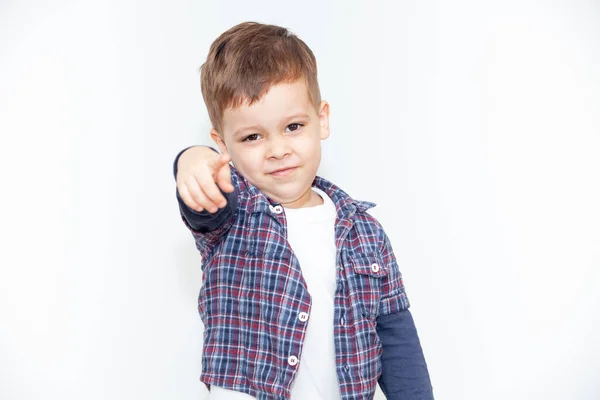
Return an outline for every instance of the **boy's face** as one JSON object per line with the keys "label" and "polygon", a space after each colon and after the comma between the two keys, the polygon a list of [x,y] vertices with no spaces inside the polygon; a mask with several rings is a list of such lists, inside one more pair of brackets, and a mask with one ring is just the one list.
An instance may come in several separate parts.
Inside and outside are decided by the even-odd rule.
{"label": "boy's face", "polygon": [[221,152],[229,154],[234,165],[245,178],[273,200],[291,208],[302,207],[313,203],[311,185],[316,175],[321,159],[321,141],[329,137],[329,106],[327,102],[322,101],[317,112],[310,100],[304,78],[294,82],[275,85],[258,101],[250,106],[246,104],[234,109],[229,108],[224,111],[223,120],[223,132],[211,131],[211,136],[220,148]]}

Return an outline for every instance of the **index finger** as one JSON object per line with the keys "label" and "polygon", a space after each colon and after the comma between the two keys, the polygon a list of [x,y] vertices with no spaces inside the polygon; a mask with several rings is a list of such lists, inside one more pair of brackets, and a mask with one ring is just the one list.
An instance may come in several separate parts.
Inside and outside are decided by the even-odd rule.
{"label": "index finger", "polygon": [[221,167],[229,163],[231,157],[227,154],[222,154],[213,162],[212,166],[214,173],[218,172]]}
{"label": "index finger", "polygon": [[231,173],[229,165],[225,164],[217,171],[217,175],[215,180],[221,189],[226,192],[233,192],[234,188],[231,181]]}

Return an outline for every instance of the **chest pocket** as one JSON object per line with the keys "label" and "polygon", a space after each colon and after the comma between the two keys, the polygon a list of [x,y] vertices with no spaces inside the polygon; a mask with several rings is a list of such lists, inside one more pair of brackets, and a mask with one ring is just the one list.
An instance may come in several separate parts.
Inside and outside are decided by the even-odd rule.
{"label": "chest pocket", "polygon": [[389,271],[382,261],[378,253],[366,253],[349,256],[350,270],[348,276],[348,283],[353,304],[356,304],[356,310],[364,317],[370,319],[374,319],[378,316],[381,297],[381,292],[382,278],[388,275]]}
{"label": "chest pocket", "polygon": [[291,250],[287,242],[285,231],[275,217],[269,215],[265,213],[253,213],[247,220],[243,239],[246,244],[246,255],[258,257],[267,260],[288,260],[291,256]]}

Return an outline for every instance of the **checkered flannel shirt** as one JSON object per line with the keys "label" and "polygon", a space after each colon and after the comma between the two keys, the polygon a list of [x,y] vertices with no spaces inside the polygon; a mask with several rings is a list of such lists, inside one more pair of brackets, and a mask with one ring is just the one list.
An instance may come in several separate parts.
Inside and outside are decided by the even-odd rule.
{"label": "checkered flannel shirt", "polygon": [[[301,272],[301,267],[286,239],[286,218],[284,209],[251,184],[231,165],[231,176],[235,191],[227,194],[228,206],[214,214],[186,209],[208,225],[217,221],[217,228],[208,230],[191,226],[182,211],[182,220],[191,232],[202,258],[203,277],[198,302],[198,310],[204,325],[204,339],[201,379],[210,389],[210,384],[246,393],[260,400],[289,399],[291,386],[300,363],[304,336],[308,321],[300,320],[300,314],[311,312],[311,298]],[[331,182],[317,176],[312,185],[322,190],[333,200],[337,211],[335,225],[337,285],[334,302],[334,338],[338,379],[343,400],[373,398],[378,381],[382,373],[382,345],[377,329],[377,322],[383,316],[407,310],[409,306],[402,279],[390,242],[380,223],[366,211],[375,203],[355,200]],[[186,207],[177,193],[181,208]],[[428,373],[422,359],[420,367]],[[421,350],[417,338],[416,349]]]}

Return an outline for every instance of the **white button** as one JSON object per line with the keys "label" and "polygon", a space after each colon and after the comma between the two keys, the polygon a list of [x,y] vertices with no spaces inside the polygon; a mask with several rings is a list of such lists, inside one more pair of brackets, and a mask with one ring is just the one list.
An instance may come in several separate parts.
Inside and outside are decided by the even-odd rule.
{"label": "white button", "polygon": [[371,266],[372,271],[376,273],[379,271],[379,265],[377,263],[373,263]]}
{"label": "white button", "polygon": [[292,355],[292,356],[289,357],[288,360],[289,365],[294,366],[298,363],[298,359],[297,357]]}
{"label": "white button", "polygon": [[345,319],[342,317],[340,320],[340,323],[343,327],[345,324]]}
{"label": "white button", "polygon": [[299,320],[303,322],[307,321],[309,316],[309,314],[305,312],[301,312],[299,315]]}
{"label": "white button", "polygon": [[277,214],[281,214],[283,211],[283,207],[282,207],[279,205],[275,206],[270,206],[270,208],[273,212]]}

